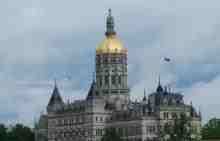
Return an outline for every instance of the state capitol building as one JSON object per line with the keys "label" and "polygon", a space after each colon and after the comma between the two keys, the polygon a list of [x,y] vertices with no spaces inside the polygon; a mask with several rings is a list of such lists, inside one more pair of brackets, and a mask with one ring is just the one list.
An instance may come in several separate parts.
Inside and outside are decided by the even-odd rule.
{"label": "state capitol building", "polygon": [[195,110],[194,106],[185,104],[183,98],[183,94],[168,91],[167,88],[162,86],[160,81],[154,93],[148,94],[148,96],[144,93],[141,101],[132,101],[130,98],[130,90],[128,86],[127,54],[128,50],[123,46],[114,29],[114,19],[110,9],[106,21],[106,27],[105,38],[96,49],[95,76],[85,99],[75,101],[71,103],[63,101],[57,85],[55,84],[51,97],[46,108],[46,114],[42,114],[35,128],[35,137],[36,141],[100,141],[105,132],[106,129],[113,128],[120,134],[123,140],[128,141],[157,141],[159,136],[160,130],[163,129],[164,125],[172,122],[174,118],[178,117],[183,113],[190,118],[190,122],[196,136],[200,136],[201,124],[201,114]]}

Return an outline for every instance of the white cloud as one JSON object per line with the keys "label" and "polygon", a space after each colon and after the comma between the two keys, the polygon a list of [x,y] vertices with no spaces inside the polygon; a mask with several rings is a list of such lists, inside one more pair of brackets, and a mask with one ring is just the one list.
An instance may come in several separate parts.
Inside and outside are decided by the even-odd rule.
{"label": "white cloud", "polygon": [[[220,115],[218,109],[212,110],[214,106],[220,106],[215,97],[217,96],[211,93],[217,93],[218,89],[218,77],[220,70],[218,63],[220,50],[219,35],[219,9],[220,2],[217,0],[208,1],[204,0],[188,0],[182,1],[160,0],[142,0],[130,1],[124,0],[118,1],[114,0],[108,1],[82,1],[78,2],[72,1],[46,0],[21,0],[19,1],[9,0],[0,2],[0,15],[1,19],[0,26],[0,81],[1,85],[0,106],[1,111],[0,116],[0,121],[5,119],[5,115],[10,115],[10,119],[18,119],[28,124],[43,109],[49,98],[52,86],[50,80],[56,77],[61,78],[67,72],[73,82],[66,81],[62,81],[60,85],[65,85],[62,89],[64,97],[68,97],[83,98],[88,89],[94,67],[94,50],[97,44],[104,38],[105,18],[107,9],[112,7],[118,34],[123,41],[125,46],[129,48],[129,82],[132,89],[132,97],[139,98],[143,95],[144,86],[149,93],[154,90],[157,84],[158,74],[160,73],[163,84],[167,85],[171,83],[176,90],[185,90],[187,99],[191,99],[198,105],[205,109],[204,116],[206,120],[210,115]],[[165,56],[171,58],[171,63],[167,64],[161,60]],[[201,89],[206,94],[198,97],[195,93],[201,93]],[[215,101],[213,105],[209,106],[211,101]]]}
{"label": "white cloud", "polygon": [[220,76],[219,76],[214,79],[210,81],[206,82],[200,81],[202,82],[198,82],[191,87],[186,90],[186,100],[189,104],[189,101],[193,101],[193,105],[194,104],[201,110],[203,117],[204,120],[206,121],[211,118],[220,116],[219,109],[219,101],[220,97],[219,93],[220,89],[219,87],[220,83]]}

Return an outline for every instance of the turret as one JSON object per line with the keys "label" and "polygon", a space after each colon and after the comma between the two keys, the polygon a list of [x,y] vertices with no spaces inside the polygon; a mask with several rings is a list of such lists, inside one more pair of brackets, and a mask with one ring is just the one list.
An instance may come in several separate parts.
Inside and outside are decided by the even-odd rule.
{"label": "turret", "polygon": [[158,86],[156,91],[159,92],[157,93],[163,92],[163,88],[160,81],[160,75],[159,77]]}
{"label": "turret", "polygon": [[86,98],[86,100],[93,100],[96,96],[95,86],[96,84],[94,79],[89,90],[88,94]]}
{"label": "turret", "polygon": [[48,114],[53,113],[59,110],[63,107],[64,103],[61,96],[60,97],[60,93],[56,83],[56,82],[55,80],[55,85],[53,90],[52,95],[47,106],[47,112],[50,113]]}

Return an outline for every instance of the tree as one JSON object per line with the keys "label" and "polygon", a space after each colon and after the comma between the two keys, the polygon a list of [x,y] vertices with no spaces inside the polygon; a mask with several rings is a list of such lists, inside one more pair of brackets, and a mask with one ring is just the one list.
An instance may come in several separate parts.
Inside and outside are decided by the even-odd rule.
{"label": "tree", "polygon": [[215,118],[214,118],[210,120],[209,121],[209,122],[203,126],[202,133],[202,138],[206,140],[213,139],[220,139],[220,120]]}
{"label": "tree", "polygon": [[32,130],[28,127],[21,125],[23,124],[18,124],[14,126],[10,127],[12,128],[7,128],[4,124],[0,124],[0,141],[34,141],[34,134]]}
{"label": "tree", "polygon": [[30,128],[26,127],[21,124],[16,124],[10,131],[9,133],[8,131],[8,137],[10,141],[34,141],[34,134]]}
{"label": "tree", "polygon": [[102,141],[123,141],[120,135],[120,134],[117,133],[115,129],[116,128],[111,128],[106,130],[104,135],[101,140]]}
{"label": "tree", "polygon": [[163,129],[160,132],[160,140],[165,141],[195,141],[199,139],[195,139],[197,138],[192,139],[193,132],[190,121],[190,117],[189,119],[185,114],[181,114],[180,118],[178,118],[176,117],[173,122],[173,123],[168,124],[168,123],[164,125]]}
{"label": "tree", "polygon": [[6,141],[7,139],[7,128],[2,124],[0,124],[0,141]]}

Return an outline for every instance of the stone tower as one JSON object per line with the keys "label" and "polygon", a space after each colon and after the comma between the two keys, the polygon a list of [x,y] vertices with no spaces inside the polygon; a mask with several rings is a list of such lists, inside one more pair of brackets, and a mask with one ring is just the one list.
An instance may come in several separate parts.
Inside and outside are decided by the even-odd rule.
{"label": "stone tower", "polygon": [[127,80],[128,75],[127,68],[127,49],[123,47],[122,43],[121,42],[117,37],[114,27],[114,19],[111,13],[111,9],[109,9],[107,18],[106,23],[106,27],[105,38],[97,48],[96,51],[96,79],[97,91],[97,95],[103,96],[108,99],[108,102],[112,103],[112,102],[116,103],[116,104],[119,109],[123,107],[123,105],[124,105],[128,103],[129,95],[129,90]]}

